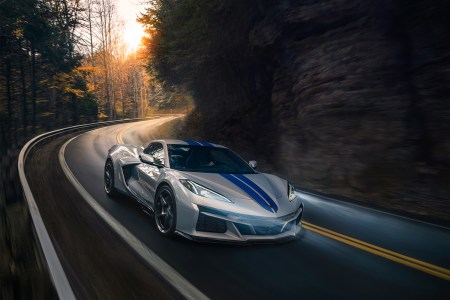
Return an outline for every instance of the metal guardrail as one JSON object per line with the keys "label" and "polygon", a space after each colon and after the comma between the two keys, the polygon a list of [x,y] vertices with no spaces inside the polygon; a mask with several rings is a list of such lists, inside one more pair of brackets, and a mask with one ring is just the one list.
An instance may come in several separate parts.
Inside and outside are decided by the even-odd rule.
{"label": "metal guardrail", "polygon": [[69,133],[74,132],[85,131],[90,129],[118,124],[144,120],[152,118],[139,118],[135,119],[130,119],[111,121],[100,122],[73,126],[60,129],[45,133],[35,137],[27,142],[20,152],[18,160],[18,171],[23,193],[28,205],[34,228],[36,233],[49,270],[51,279],[59,298],[71,300],[76,298],[71,287],[48,233],[46,229],[35,200],[26,177],[24,168],[27,157],[33,147],[45,140],[50,139]]}

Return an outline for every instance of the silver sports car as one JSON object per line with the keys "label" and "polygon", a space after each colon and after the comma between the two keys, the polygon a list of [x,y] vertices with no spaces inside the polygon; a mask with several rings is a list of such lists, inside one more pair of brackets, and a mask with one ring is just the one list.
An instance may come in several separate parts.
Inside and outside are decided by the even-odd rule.
{"label": "silver sports car", "polygon": [[166,236],[177,234],[190,239],[199,240],[203,239],[234,242],[257,242],[278,241],[295,238],[301,230],[301,219],[303,211],[303,203],[296,194],[292,185],[285,180],[273,175],[256,172],[256,161],[250,161],[248,164],[232,151],[222,145],[186,140],[156,140],[140,147],[129,145],[115,145],[109,150],[104,169],[104,187],[107,195],[114,198],[119,192],[135,198],[143,208],[151,212],[158,232]]}

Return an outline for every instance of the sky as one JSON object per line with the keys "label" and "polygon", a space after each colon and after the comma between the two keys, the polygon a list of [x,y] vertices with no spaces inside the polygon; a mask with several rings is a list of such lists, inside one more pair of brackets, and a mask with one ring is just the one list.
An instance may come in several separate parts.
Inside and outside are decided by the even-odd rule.
{"label": "sky", "polygon": [[139,4],[145,2],[142,0],[117,0],[117,11],[121,19],[125,22],[124,27],[124,34],[123,38],[129,48],[130,51],[135,51],[138,47],[141,39],[144,33],[143,28],[136,20],[137,16],[141,13],[145,11],[146,4]]}

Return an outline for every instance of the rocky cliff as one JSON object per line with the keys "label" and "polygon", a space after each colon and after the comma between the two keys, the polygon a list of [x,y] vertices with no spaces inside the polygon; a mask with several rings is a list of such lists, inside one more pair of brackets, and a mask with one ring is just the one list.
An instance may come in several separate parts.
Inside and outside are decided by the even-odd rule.
{"label": "rocky cliff", "polygon": [[273,1],[235,1],[215,6],[210,19],[209,33],[217,40],[216,54],[208,74],[189,85],[197,103],[196,113],[188,119],[188,125],[194,126],[198,137],[224,143],[263,160],[262,167],[266,166],[283,175],[299,186],[330,194],[335,194],[387,208],[450,221],[450,1],[389,1],[385,0]]}

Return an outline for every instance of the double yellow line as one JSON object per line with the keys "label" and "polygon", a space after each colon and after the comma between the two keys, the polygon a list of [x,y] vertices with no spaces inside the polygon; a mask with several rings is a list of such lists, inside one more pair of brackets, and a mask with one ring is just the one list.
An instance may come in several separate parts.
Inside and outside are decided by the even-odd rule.
{"label": "double yellow line", "polygon": [[116,136],[116,139],[119,144],[125,144],[125,140],[124,142],[123,137],[124,132],[131,128],[132,127],[136,125],[137,124],[132,123],[131,125],[125,126],[124,127],[124,128],[119,131]]}
{"label": "double yellow line", "polygon": [[124,140],[123,139],[123,133],[127,128],[126,129],[119,131],[117,135],[116,134],[116,139],[119,144],[125,144]]}
{"label": "double yellow line", "polygon": [[330,238],[360,249],[396,262],[413,268],[446,280],[450,281],[450,270],[403,255],[390,250],[362,241],[316,225],[303,221],[302,223],[304,228]]}

